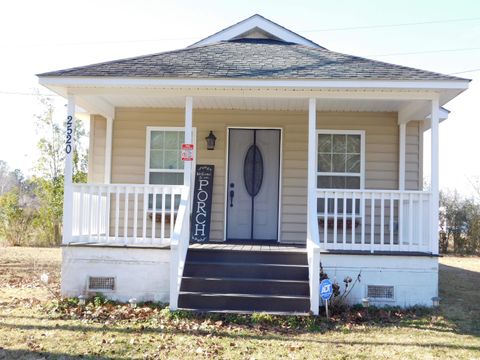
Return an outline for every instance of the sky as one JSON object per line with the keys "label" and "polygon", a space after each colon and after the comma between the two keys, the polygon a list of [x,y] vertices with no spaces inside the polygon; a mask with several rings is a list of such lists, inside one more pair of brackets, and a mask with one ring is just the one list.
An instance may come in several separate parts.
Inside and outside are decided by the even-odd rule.
{"label": "sky", "polygon": [[[440,188],[452,190],[456,189],[467,197],[472,194],[471,180],[480,179],[480,150],[479,145],[480,125],[477,105],[480,100],[480,0],[429,0],[375,1],[371,0],[259,1],[215,1],[85,0],[81,2],[49,0],[38,1],[7,0],[0,2],[0,112],[0,159],[8,162],[11,168],[18,168],[31,175],[37,154],[36,145],[39,136],[34,127],[34,115],[42,111],[36,96],[29,95],[37,90],[44,94],[52,94],[38,84],[37,73],[110,60],[182,48],[243,19],[258,13],[298,33],[331,50],[367,57],[378,60],[465,77],[471,79],[470,89],[446,105],[451,112],[449,119],[440,125]],[[55,97],[56,117],[60,120],[64,118],[66,111],[64,98]]]}

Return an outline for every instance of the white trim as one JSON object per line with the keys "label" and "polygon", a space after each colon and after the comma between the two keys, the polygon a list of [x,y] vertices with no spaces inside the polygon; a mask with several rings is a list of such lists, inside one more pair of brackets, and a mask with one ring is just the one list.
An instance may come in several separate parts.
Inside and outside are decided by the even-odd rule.
{"label": "white trim", "polygon": [[[193,107],[193,98],[188,95],[185,99],[185,117],[184,140],[184,144],[191,144],[193,139],[192,138]],[[191,188],[192,178],[192,174],[194,167],[192,165],[192,161],[184,162],[184,185]],[[195,152],[194,161],[196,157],[195,145],[194,146],[194,154]]]}
{"label": "white trim", "polygon": [[282,188],[283,166],[283,135],[284,129],[281,127],[259,127],[237,126],[227,126],[226,131],[226,140],[225,163],[225,177],[224,200],[224,222],[223,241],[227,241],[227,227],[228,189],[229,191],[228,184],[229,156],[229,145],[230,129],[262,130],[279,130],[280,132],[279,166],[278,199],[278,214],[277,239],[277,243],[281,243],[281,238],[282,206]]}
{"label": "white trim", "polygon": [[111,182],[111,175],[112,153],[112,146],[113,122],[113,118],[107,116],[106,121],[106,129],[105,152],[105,159],[104,180],[105,184],[110,184]]}
{"label": "white trim", "polygon": [[261,16],[256,14],[227,28],[205,38],[189,46],[192,47],[201,46],[221,41],[231,40],[237,37],[255,29],[260,29],[270,34],[274,37],[285,41],[317,48],[323,48],[312,41],[305,38]]}
{"label": "white trim", "polygon": [[431,248],[434,254],[438,254],[439,218],[439,144],[439,102],[438,98],[431,101],[431,177],[431,212]]}
{"label": "white trim", "polygon": [[[361,140],[360,147],[361,145],[360,154],[361,158],[360,167],[360,173],[347,173],[325,172],[318,172],[318,161],[316,156],[315,159],[316,159],[315,164],[316,164],[315,169],[316,174],[320,175],[329,176],[360,176],[360,189],[357,190],[363,190],[365,187],[365,137],[366,133],[365,130],[350,130],[328,129],[316,129],[315,150],[315,154],[319,153],[318,152],[318,134],[330,134],[353,135],[360,135]],[[315,189],[319,188],[315,185]]]}
{"label": "white trim", "polygon": [[[150,170],[149,163],[150,165],[150,151],[151,131],[172,131],[183,132],[185,128],[183,127],[156,126],[155,126],[146,126],[146,141],[145,164],[145,172],[144,183],[147,185],[155,185],[153,184],[149,184],[149,172],[172,172],[185,173],[185,167],[182,169],[156,169]],[[197,154],[196,143],[196,128],[192,126],[192,139],[194,146],[194,160],[192,166],[192,177],[195,167]]]}
{"label": "white trim", "polygon": [[[241,79],[174,79],[111,77],[52,77],[48,76],[44,77],[39,76],[39,83],[47,87],[51,86],[76,87],[140,87],[144,88],[169,87],[182,87],[207,88],[211,87],[242,88],[283,88],[324,89],[399,89],[422,90],[434,90],[441,89],[464,90],[468,89],[469,84],[468,80],[447,80],[425,81],[421,80],[417,81],[397,80],[263,80]],[[435,94],[430,94],[429,100],[433,98]]]}
{"label": "white trim", "polygon": [[[73,157],[75,149],[75,140],[74,136],[75,132],[75,95],[68,95],[67,116],[67,126],[62,151],[66,152],[65,156],[64,182],[63,225],[63,236],[62,243],[67,244],[71,241],[73,225],[73,168]],[[68,145],[70,150],[68,153],[66,150]]]}
{"label": "white trim", "polygon": [[401,191],[405,190],[405,186],[406,156],[406,123],[400,123],[399,126],[399,190]]}

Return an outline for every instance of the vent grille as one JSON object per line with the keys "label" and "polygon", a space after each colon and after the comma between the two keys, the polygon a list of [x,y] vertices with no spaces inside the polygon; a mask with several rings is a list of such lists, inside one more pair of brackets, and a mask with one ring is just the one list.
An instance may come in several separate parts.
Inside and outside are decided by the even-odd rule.
{"label": "vent grille", "polygon": [[89,277],[89,279],[88,286],[89,290],[114,290],[115,288],[115,278],[113,277]]}
{"label": "vent grille", "polygon": [[372,285],[368,285],[367,296],[368,298],[377,299],[388,299],[393,300],[394,298],[394,286],[388,286]]}

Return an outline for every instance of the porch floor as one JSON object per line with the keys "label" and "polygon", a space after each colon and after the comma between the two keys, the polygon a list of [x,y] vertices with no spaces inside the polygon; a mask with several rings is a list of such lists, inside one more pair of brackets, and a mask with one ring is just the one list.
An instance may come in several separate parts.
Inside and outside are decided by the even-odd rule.
{"label": "porch floor", "polygon": [[216,250],[240,251],[263,252],[293,252],[306,253],[305,245],[297,244],[285,244],[270,242],[252,241],[248,241],[234,242],[228,241],[226,242],[220,242],[200,243],[190,244],[189,249]]}

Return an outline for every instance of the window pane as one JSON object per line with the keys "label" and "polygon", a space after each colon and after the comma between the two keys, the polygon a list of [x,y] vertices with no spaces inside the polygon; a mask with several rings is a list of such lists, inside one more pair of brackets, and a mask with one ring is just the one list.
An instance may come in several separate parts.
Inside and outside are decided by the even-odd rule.
{"label": "window pane", "polygon": [[151,150],[150,155],[150,168],[155,169],[160,169],[164,168],[163,151],[161,150]]}
{"label": "window pane", "polygon": [[345,165],[346,155],[344,154],[333,154],[332,157],[332,171],[335,172],[345,172]]}
{"label": "window pane", "polygon": [[346,166],[346,172],[351,173],[360,173],[360,155],[349,155],[351,154],[347,155]]}
{"label": "window pane", "polygon": [[333,152],[332,151],[332,136],[329,134],[319,134],[318,141],[318,152],[329,153]]}
{"label": "window pane", "polygon": [[331,172],[331,164],[332,166],[331,154],[319,154],[318,157],[318,171],[321,172]]}
{"label": "window pane", "polygon": [[176,150],[170,151],[172,150],[166,150],[164,154],[165,159],[164,168],[165,169],[179,169],[182,164],[183,168],[183,162],[181,162],[181,156],[180,151]]}
{"label": "window pane", "polygon": [[349,189],[359,189],[360,187],[360,177],[346,177],[346,188]]}
{"label": "window pane", "polygon": [[361,141],[359,140],[361,139],[360,135],[347,135],[347,153],[351,153],[360,154],[360,145]]}
{"label": "window pane", "polygon": [[151,140],[150,145],[151,149],[163,149],[164,141],[164,131],[152,131],[151,134]]}
{"label": "window pane", "polygon": [[343,189],[345,189],[346,183],[346,177],[342,176],[333,176],[332,179],[332,188]]}
{"label": "window pane", "polygon": [[168,185],[183,185],[183,172],[175,173],[166,173],[157,172],[153,173],[150,173],[149,179],[149,183],[151,184]]}
{"label": "window pane", "polygon": [[320,188],[331,188],[331,177],[329,176],[318,176],[317,179],[317,187]]}
{"label": "window pane", "polygon": [[346,135],[333,135],[333,153],[345,153],[346,151]]}
{"label": "window pane", "polygon": [[[166,131],[165,134],[165,149],[168,150],[180,150],[181,144],[183,141],[183,131],[182,133],[178,131]],[[179,135],[182,134],[182,136]]]}

